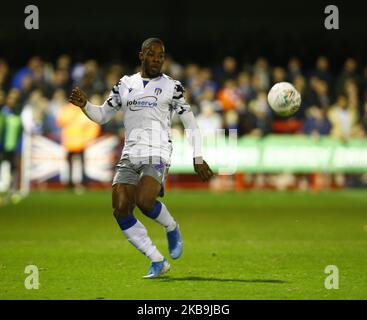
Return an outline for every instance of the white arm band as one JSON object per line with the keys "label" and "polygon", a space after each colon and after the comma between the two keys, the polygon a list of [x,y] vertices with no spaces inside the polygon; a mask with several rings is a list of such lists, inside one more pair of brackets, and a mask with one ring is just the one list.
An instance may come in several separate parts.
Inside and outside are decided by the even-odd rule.
{"label": "white arm band", "polygon": [[107,101],[106,100],[102,106],[100,106],[92,104],[88,101],[85,107],[81,109],[83,110],[83,111],[87,116],[89,118],[93,121],[97,123],[102,124],[106,123],[111,120],[116,112],[113,108],[108,105]]}
{"label": "white arm band", "polygon": [[182,122],[185,129],[185,132],[190,143],[193,149],[193,158],[200,157],[202,157],[202,142],[201,133],[196,121],[196,120],[192,111],[188,111],[190,112],[185,112],[181,114],[179,114],[179,117]]}

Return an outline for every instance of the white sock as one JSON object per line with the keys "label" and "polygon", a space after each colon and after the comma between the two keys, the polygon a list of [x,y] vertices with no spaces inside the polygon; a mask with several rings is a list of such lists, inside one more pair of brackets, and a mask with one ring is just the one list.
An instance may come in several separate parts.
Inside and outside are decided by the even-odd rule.
{"label": "white sock", "polygon": [[163,226],[164,226],[167,232],[174,230],[176,228],[177,224],[173,218],[164,204],[164,203],[161,202],[162,205],[160,213],[155,220],[156,221]]}
{"label": "white sock", "polygon": [[156,262],[161,261],[164,259],[163,255],[159,252],[155,245],[153,245],[152,241],[149,237],[147,233],[147,229],[145,227],[141,222],[137,220],[135,224],[129,228],[123,231],[124,234],[129,242],[133,244],[136,248],[148,257],[152,262]]}

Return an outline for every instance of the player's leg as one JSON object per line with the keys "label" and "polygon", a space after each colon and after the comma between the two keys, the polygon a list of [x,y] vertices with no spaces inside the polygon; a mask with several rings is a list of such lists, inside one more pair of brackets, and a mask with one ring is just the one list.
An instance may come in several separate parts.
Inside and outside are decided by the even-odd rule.
{"label": "player's leg", "polygon": [[163,202],[156,199],[161,189],[161,184],[153,177],[149,175],[143,175],[140,180],[137,187],[136,198],[136,203],[140,210],[147,216],[153,219],[164,227],[165,227],[167,231],[171,231],[175,228],[177,224],[174,219],[169,212]]}
{"label": "player's leg", "polygon": [[133,213],[135,202],[135,191],[136,187],[134,185],[122,184],[114,184],[112,194],[113,212],[114,216],[122,231],[128,240],[130,242],[140,251],[148,257],[153,262],[163,261],[165,259],[153,244],[147,233],[147,231],[143,224],[134,217]]}
{"label": "player's leg", "polygon": [[16,192],[17,188],[18,173],[17,170],[17,160],[16,151],[10,151],[5,153],[6,159],[9,161],[10,165],[10,183],[8,191],[12,194]]}
{"label": "player's leg", "polygon": [[160,173],[151,166],[146,166],[142,172],[143,174],[137,186],[136,197],[136,203],[139,208],[144,214],[157,222],[164,227],[166,231],[170,256],[174,259],[179,258],[182,253],[183,243],[179,227],[163,202],[156,199],[161,190],[161,185],[163,182]]}

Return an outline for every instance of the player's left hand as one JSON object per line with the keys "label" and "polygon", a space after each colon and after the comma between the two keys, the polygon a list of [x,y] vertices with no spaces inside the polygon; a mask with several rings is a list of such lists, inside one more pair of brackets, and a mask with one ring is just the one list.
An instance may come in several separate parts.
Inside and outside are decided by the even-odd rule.
{"label": "player's left hand", "polygon": [[194,167],[195,172],[198,174],[202,181],[209,181],[214,174],[207,163],[200,157],[193,159]]}

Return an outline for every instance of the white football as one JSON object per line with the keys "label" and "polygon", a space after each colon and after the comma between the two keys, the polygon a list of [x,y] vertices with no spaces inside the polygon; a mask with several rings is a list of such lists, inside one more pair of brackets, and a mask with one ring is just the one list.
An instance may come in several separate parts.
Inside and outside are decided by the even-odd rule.
{"label": "white football", "polygon": [[268,94],[268,102],[273,111],[278,115],[286,117],[291,115],[298,111],[300,107],[301,103],[301,95],[291,83],[285,82],[279,82],[274,85],[270,90]]}

